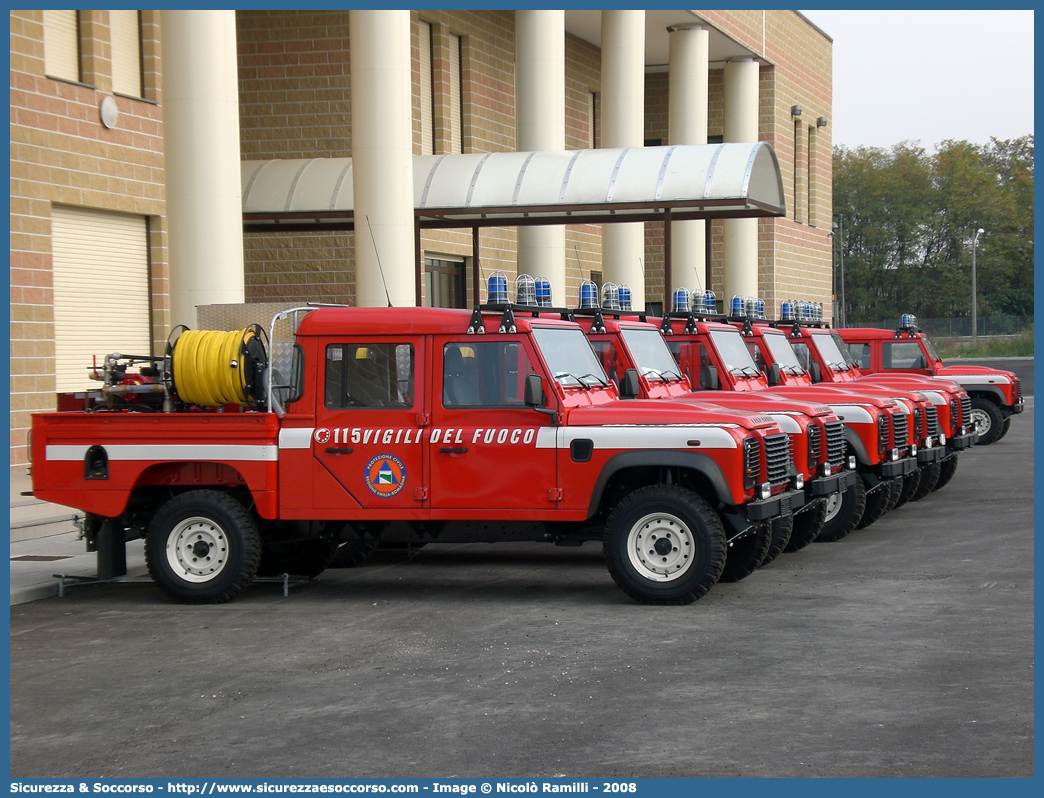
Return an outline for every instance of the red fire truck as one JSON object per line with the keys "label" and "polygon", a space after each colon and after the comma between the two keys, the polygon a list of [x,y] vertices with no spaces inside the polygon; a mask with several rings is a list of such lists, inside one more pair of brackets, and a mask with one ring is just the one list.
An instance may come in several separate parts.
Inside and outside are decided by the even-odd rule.
{"label": "red fire truck", "polygon": [[[684,604],[699,598],[715,583],[724,568],[727,546],[802,505],[804,492],[794,488],[789,438],[769,416],[636,399],[622,402],[577,324],[515,312],[508,306],[492,313],[431,309],[298,308],[276,316],[300,318],[291,341],[271,341],[275,324],[236,331],[175,331],[163,357],[109,355],[97,372],[102,388],[83,398],[84,408],[34,415],[31,443],[34,496],[85,511],[88,546],[111,573],[118,570],[126,541],[143,538],[149,573],[168,594],[183,602],[223,602],[241,592],[258,573],[320,573],[342,541],[364,536],[396,542],[541,540],[567,546],[600,540],[612,578],[631,597],[643,603]],[[280,369],[269,356],[275,351],[287,354]]]}

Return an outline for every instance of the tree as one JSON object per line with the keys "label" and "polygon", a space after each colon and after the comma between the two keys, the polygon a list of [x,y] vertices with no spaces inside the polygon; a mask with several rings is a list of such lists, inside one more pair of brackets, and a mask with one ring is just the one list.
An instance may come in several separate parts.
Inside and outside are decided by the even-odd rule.
{"label": "tree", "polygon": [[839,245],[844,251],[846,319],[876,321],[908,311],[925,317],[970,315],[970,243],[975,230],[982,226],[987,232],[978,241],[979,315],[1032,315],[1033,303],[1033,135],[1009,141],[992,140],[985,148],[962,141],[945,141],[930,155],[917,142],[904,142],[889,148],[834,148],[834,214],[843,217],[843,235]]}

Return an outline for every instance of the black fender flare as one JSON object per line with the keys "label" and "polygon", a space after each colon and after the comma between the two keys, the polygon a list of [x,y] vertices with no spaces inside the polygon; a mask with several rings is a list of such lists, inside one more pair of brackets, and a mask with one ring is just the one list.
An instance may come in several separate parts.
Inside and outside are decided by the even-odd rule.
{"label": "black fender flare", "polygon": [[850,427],[846,426],[845,431],[846,442],[854,452],[858,464],[870,466],[871,462],[862,440],[859,436],[857,432]]}
{"label": "black fender flare", "polygon": [[676,467],[696,471],[708,480],[714,489],[716,501],[729,506],[735,503],[726,478],[721,468],[715,460],[706,453],[670,450],[643,450],[618,453],[610,457],[603,467],[593,487],[588,512],[589,519],[597,514],[604,492],[612,477],[622,470],[638,467]]}
{"label": "black fender flare", "polygon": [[971,397],[978,395],[982,397],[995,401],[1002,410],[1009,406],[1008,399],[997,385],[991,384],[967,384],[961,386],[966,393]]}

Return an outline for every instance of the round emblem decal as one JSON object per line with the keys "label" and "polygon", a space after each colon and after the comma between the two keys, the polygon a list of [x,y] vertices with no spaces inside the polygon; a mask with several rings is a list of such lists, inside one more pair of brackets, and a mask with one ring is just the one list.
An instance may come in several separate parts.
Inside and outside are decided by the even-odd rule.
{"label": "round emblem decal", "polygon": [[329,429],[325,428],[319,428],[315,430],[314,437],[315,441],[320,444],[325,444],[330,440],[331,434]]}
{"label": "round emblem decal", "polygon": [[404,464],[397,457],[387,454],[382,454],[374,457],[367,463],[364,475],[367,487],[376,496],[385,498],[394,496],[400,492],[406,482],[406,470]]}

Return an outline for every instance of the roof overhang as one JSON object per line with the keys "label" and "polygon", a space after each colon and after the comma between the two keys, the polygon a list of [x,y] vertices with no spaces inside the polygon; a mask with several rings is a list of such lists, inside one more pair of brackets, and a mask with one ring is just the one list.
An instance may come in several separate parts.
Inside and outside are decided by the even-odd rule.
{"label": "roof overhang", "polygon": [[[668,217],[672,220],[784,216],[786,211],[782,181],[776,156],[770,144],[762,142],[591,150],[484,153],[413,157],[414,213],[420,228],[442,228],[658,221]],[[333,159],[250,161],[242,162],[242,199],[245,232],[354,229],[352,158]]]}

